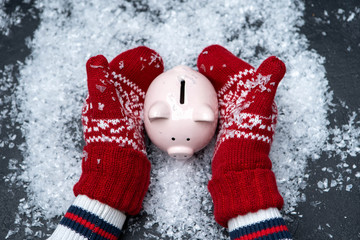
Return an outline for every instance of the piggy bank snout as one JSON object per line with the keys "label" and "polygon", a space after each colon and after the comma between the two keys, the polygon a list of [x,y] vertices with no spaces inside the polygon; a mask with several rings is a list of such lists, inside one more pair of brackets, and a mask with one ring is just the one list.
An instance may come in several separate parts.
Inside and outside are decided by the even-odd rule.
{"label": "piggy bank snout", "polygon": [[170,147],[168,150],[168,154],[172,157],[178,160],[186,160],[190,158],[194,153],[193,149],[190,148],[185,146],[176,146],[174,147]]}

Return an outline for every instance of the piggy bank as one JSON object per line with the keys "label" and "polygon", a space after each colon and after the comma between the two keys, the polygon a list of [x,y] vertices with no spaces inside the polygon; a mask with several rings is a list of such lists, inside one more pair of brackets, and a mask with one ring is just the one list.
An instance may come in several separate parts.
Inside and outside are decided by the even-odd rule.
{"label": "piggy bank", "polygon": [[208,79],[203,75],[186,66],[178,66],[161,74],[151,83],[146,94],[144,105],[144,121],[146,132],[153,143],[172,157],[179,160],[185,160],[189,158],[196,152],[202,149],[209,143],[215,133],[218,117],[218,105],[217,96],[214,88]]}

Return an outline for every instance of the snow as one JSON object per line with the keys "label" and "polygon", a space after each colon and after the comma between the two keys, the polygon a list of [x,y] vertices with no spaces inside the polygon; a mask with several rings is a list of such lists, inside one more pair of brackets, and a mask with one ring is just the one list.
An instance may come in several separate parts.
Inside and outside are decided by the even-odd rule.
{"label": "snow", "polygon": [[[210,179],[211,157],[214,145],[214,140],[210,147],[197,154],[191,159],[186,162],[177,161],[169,157],[154,146],[151,147],[149,158],[152,163],[152,176],[149,191],[144,202],[144,208],[146,212],[152,216],[150,221],[146,222],[144,227],[149,230],[156,226],[157,231],[161,234],[160,239],[171,236],[175,239],[179,239],[183,238],[184,234],[190,234],[195,239],[207,239],[212,236],[216,236],[226,238],[221,232],[221,227],[214,222],[212,210],[212,202],[207,189],[207,183]],[[134,228],[138,227],[134,221],[131,227]]]}
{"label": "snow", "polygon": [[[356,156],[360,150],[359,142],[360,130],[356,113],[350,116],[348,124],[328,130],[327,112],[331,108],[332,96],[325,75],[324,58],[308,47],[307,39],[298,32],[303,23],[303,2],[250,0],[238,1],[189,1],[181,2],[152,0],[131,2],[84,0],[63,3],[56,1],[37,1],[37,7],[40,11],[40,24],[33,38],[27,42],[32,51],[31,56],[20,66],[19,86],[15,95],[11,97],[0,97],[0,106],[11,102],[20,106],[21,114],[17,117],[16,108],[6,108],[0,112],[2,117],[11,112],[13,122],[21,124],[27,147],[16,146],[23,149],[25,159],[20,165],[16,159],[10,161],[9,168],[15,171],[4,180],[11,183],[24,184],[28,196],[20,201],[14,229],[9,230],[8,237],[23,228],[29,236],[44,236],[43,232],[33,230],[41,224],[40,217],[49,220],[64,213],[74,199],[72,187],[79,178],[83,143],[80,117],[82,105],[86,95],[86,81],[85,62],[91,55],[104,54],[109,61],[119,53],[133,47],[144,44],[156,50],[163,58],[166,69],[182,64],[195,68],[197,55],[208,45],[216,43],[221,44],[254,66],[258,66],[267,56],[276,55],[286,63],[287,72],[279,87],[276,98],[279,114],[275,137],[270,155],[280,191],[285,201],[284,214],[293,214],[298,202],[306,201],[306,196],[300,191],[306,187],[308,176],[305,171],[309,159],[317,160],[324,150],[331,156],[340,156],[338,169],[325,168],[327,172],[336,171],[334,178],[325,178],[317,183],[318,189],[325,192],[333,188],[345,187],[346,191],[351,191],[353,186],[348,183],[349,174],[345,174],[347,170],[353,168],[346,162],[347,156]],[[176,238],[226,239],[225,231],[214,222],[212,210],[212,201],[207,189],[207,183],[211,176],[211,158],[215,143],[213,139],[211,144],[187,162],[176,162],[152,145],[148,144],[149,158],[152,164],[151,182],[142,213],[146,215],[145,229],[156,228],[157,233],[152,239]],[[13,66],[8,66],[1,72],[2,92],[11,89],[11,73]],[[17,21],[0,11],[0,30],[6,33],[9,26]],[[135,234],[142,226],[132,217],[127,230]],[[14,148],[15,135],[0,143]],[[57,224],[49,224],[50,232]],[[345,14],[339,8],[338,15]]]}
{"label": "snow", "polygon": [[21,10],[20,6],[16,6],[15,10],[12,13],[8,14],[5,11],[5,5],[11,1],[9,0],[0,0],[0,33],[6,36],[8,36],[10,33],[10,27],[15,26],[19,26],[17,25],[21,24],[22,17],[24,17],[25,13],[21,11]]}
{"label": "snow", "polygon": [[346,191],[350,191],[352,189],[353,185],[352,184],[348,184],[347,186],[346,184]]}
{"label": "snow", "polygon": [[[336,126],[333,128],[329,128],[329,140],[324,147],[324,150],[329,157],[330,158],[337,159],[338,163],[335,169],[325,166],[323,168],[328,174],[329,181],[331,182],[330,187],[326,190],[341,190],[345,188],[346,191],[350,191],[352,188],[352,183],[356,177],[360,176],[359,172],[356,171],[357,165],[353,163],[353,159],[359,155],[360,151],[360,121],[359,117],[356,112],[352,112],[348,117],[349,117],[348,123],[341,126],[340,127]],[[318,184],[318,188],[323,191],[323,189]],[[345,105],[342,107],[347,108],[347,106]]]}
{"label": "snow", "polygon": [[354,11],[353,13],[352,11],[347,19],[348,22],[352,21],[354,19],[355,15]]}
{"label": "snow", "polygon": [[[360,119],[358,120],[357,113],[353,112],[351,116],[349,116],[349,120],[348,124],[344,125],[340,128],[336,126],[330,130],[330,136],[332,136],[332,142],[327,144],[327,150],[330,151],[336,152],[336,154],[341,156],[341,160],[346,160],[349,155],[353,157],[357,155],[360,151],[360,126],[359,128]],[[342,165],[345,167],[350,167],[346,162]]]}
{"label": "snow", "polygon": [[336,18],[345,22],[349,22],[353,21],[356,17],[357,16],[359,16],[360,10],[360,8],[359,7],[355,7],[353,11],[346,11],[343,9],[339,8],[336,13]]}

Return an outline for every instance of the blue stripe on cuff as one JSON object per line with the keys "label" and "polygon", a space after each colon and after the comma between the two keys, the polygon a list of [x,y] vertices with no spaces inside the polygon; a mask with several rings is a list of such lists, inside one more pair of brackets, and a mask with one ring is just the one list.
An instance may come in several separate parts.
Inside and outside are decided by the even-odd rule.
{"label": "blue stripe on cuff", "polygon": [[120,229],[109,223],[105,221],[96,215],[79,207],[75,206],[72,205],[69,209],[68,212],[69,212],[78,216],[94,224],[99,227],[105,231],[110,233],[113,235],[118,237],[120,235],[121,231]]}
{"label": "blue stripe on cuff", "polygon": [[64,217],[61,221],[60,224],[72,230],[90,240],[110,240],[107,238],[105,238],[82,225],[82,224],[76,222],[68,218]]}
{"label": "blue stripe on cuff", "polygon": [[[236,239],[253,233],[267,229],[274,228],[272,227],[286,226],[285,221],[281,218],[274,218],[272,219],[271,219],[252,224],[247,226],[235,229],[229,233],[231,239]],[[256,240],[281,239],[290,239],[292,238],[289,232],[287,231],[283,231],[274,233],[258,238],[256,238]]]}
{"label": "blue stripe on cuff", "polygon": [[[68,210],[68,212],[85,220],[90,224],[93,224],[94,226],[99,228],[106,232],[107,232],[117,237],[119,237],[122,231],[118,228],[102,219],[98,216],[94,214],[79,207],[72,205]],[[98,234],[94,232],[90,229],[72,219],[66,217],[66,214],[60,222],[61,225],[63,225],[79,234],[91,240],[108,240],[108,238],[105,238]]]}

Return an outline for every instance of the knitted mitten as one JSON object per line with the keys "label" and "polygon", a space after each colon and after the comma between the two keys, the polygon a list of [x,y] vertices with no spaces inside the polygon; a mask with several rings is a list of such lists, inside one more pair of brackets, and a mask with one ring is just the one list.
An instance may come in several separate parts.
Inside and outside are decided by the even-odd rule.
{"label": "knitted mitten", "polygon": [[149,184],[150,174],[150,163],[146,157],[143,130],[143,106],[145,93],[152,80],[164,71],[162,60],[156,52],[146,47],[139,47],[126,51],[119,55],[109,64],[104,56],[100,55],[90,58],[86,64],[88,88],[89,93],[82,111],[82,120],[86,145],[83,152],[82,169],[82,175],[74,187],[74,192],[77,197],[74,203],[70,208],[54,233],[51,239],[117,239],[125,217],[124,212],[134,216],[139,212]]}
{"label": "knitted mitten", "polygon": [[[268,156],[275,129],[277,111],[274,98],[278,85],[285,73],[285,64],[276,57],[271,57],[265,60],[257,70],[219,45],[213,45],[204,49],[198,58],[197,64],[199,71],[211,80],[218,94],[220,113],[220,128],[217,140],[216,147],[212,163],[212,178],[209,182],[208,187],[214,202],[214,213],[216,221],[224,227],[228,227],[228,221],[232,219],[230,231],[240,230],[241,234],[232,233],[233,239],[252,239],[258,237],[267,236],[270,232],[263,228],[271,228],[279,225],[278,216],[281,217],[278,211],[283,206],[283,200],[278,191],[274,174],[271,170],[272,164]],[[282,237],[290,238],[285,225],[274,230],[276,234],[283,231]],[[270,219],[276,220],[276,224],[267,224],[260,226],[256,225]],[[244,230],[243,227],[248,227],[255,223],[254,228]],[[250,235],[255,231],[256,235]]]}

